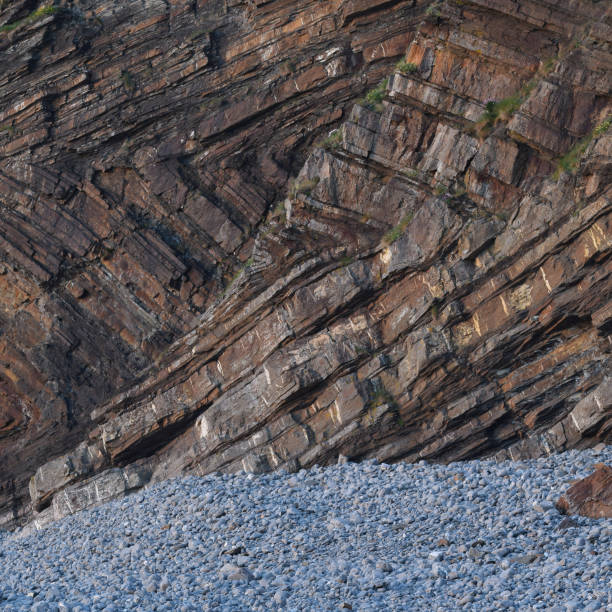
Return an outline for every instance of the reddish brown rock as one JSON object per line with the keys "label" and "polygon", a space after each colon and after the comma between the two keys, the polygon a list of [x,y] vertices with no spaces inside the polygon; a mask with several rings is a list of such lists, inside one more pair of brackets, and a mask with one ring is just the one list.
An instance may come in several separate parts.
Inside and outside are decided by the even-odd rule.
{"label": "reddish brown rock", "polygon": [[592,518],[612,518],[612,467],[602,464],[597,464],[594,473],[572,485],[557,501],[557,507],[563,514],[578,514]]}

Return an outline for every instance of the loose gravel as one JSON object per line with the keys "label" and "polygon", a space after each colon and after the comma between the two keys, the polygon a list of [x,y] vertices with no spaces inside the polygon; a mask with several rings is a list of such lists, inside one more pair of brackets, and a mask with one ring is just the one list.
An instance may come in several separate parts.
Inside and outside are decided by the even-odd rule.
{"label": "loose gravel", "polygon": [[612,462],[612,446],[597,450],[574,451],[537,460],[518,462],[473,461],[441,465],[423,463],[389,465],[370,462],[256,476],[244,474],[181,478],[154,485],[138,493],[64,519],[37,533],[1,533],[0,538],[0,608],[4,610],[66,611],[105,610],[239,611],[244,610],[425,610],[486,610],[612,611],[612,520],[562,517],[553,505],[572,480],[588,475],[597,461]]}

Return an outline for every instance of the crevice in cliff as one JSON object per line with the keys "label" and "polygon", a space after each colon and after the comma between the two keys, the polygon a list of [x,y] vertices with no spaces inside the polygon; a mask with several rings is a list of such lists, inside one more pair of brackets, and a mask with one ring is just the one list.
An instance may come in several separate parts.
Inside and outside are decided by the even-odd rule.
{"label": "crevice in cliff", "polygon": [[[365,17],[374,17],[379,13],[383,12],[387,9],[396,5],[409,4],[403,0],[388,0],[385,2],[380,2],[380,0],[373,6],[369,6],[351,13],[343,20],[342,25],[345,26],[349,25],[353,22]],[[418,23],[422,18],[425,12],[424,2],[420,11],[415,11],[415,23]],[[416,2],[411,3],[413,9],[416,3]]]}
{"label": "crevice in cliff", "polygon": [[[204,406],[186,413],[184,417],[169,424],[165,425],[163,420],[157,423],[158,429],[125,446],[124,450],[112,455],[112,460],[111,465],[115,466],[124,467],[138,460],[152,456],[171,441],[175,439],[184,433],[192,427],[197,418],[207,410],[210,405],[209,403]],[[175,413],[172,417],[176,417]]]}

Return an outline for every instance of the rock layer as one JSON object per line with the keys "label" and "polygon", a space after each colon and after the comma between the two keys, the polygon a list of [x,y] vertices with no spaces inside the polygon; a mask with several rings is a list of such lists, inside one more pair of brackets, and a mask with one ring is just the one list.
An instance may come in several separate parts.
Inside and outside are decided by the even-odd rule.
{"label": "rock layer", "polygon": [[[25,1],[2,10],[2,21],[18,25],[0,37],[0,50],[7,59],[2,80],[4,140],[0,142],[0,287],[0,439],[3,524],[12,524],[34,514],[40,522],[183,471],[258,471],[336,461],[337,457],[446,461],[487,455],[518,458],[611,439],[612,211],[610,200],[610,22],[603,3],[575,2],[570,7],[491,0],[464,2],[236,2],[81,4],[34,17]],[[390,78],[363,102],[352,103],[386,74]],[[314,147],[315,140],[338,124],[341,129]]]}

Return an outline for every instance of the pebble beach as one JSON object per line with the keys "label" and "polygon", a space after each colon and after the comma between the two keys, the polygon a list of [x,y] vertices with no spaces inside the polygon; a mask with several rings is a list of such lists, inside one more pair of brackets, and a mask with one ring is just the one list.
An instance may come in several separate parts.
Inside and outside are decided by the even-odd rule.
{"label": "pebble beach", "polygon": [[612,446],[596,450],[572,451],[536,460],[518,462],[470,461],[442,465],[426,463],[390,465],[367,461],[285,473],[190,476],[159,483],[130,496],[63,519],[37,532],[0,532],[0,610],[79,611],[165,610],[172,611],[341,610],[376,611],[535,610],[591,612],[612,610],[612,520],[562,516],[553,504],[574,480],[587,476],[597,462],[612,462]]}

